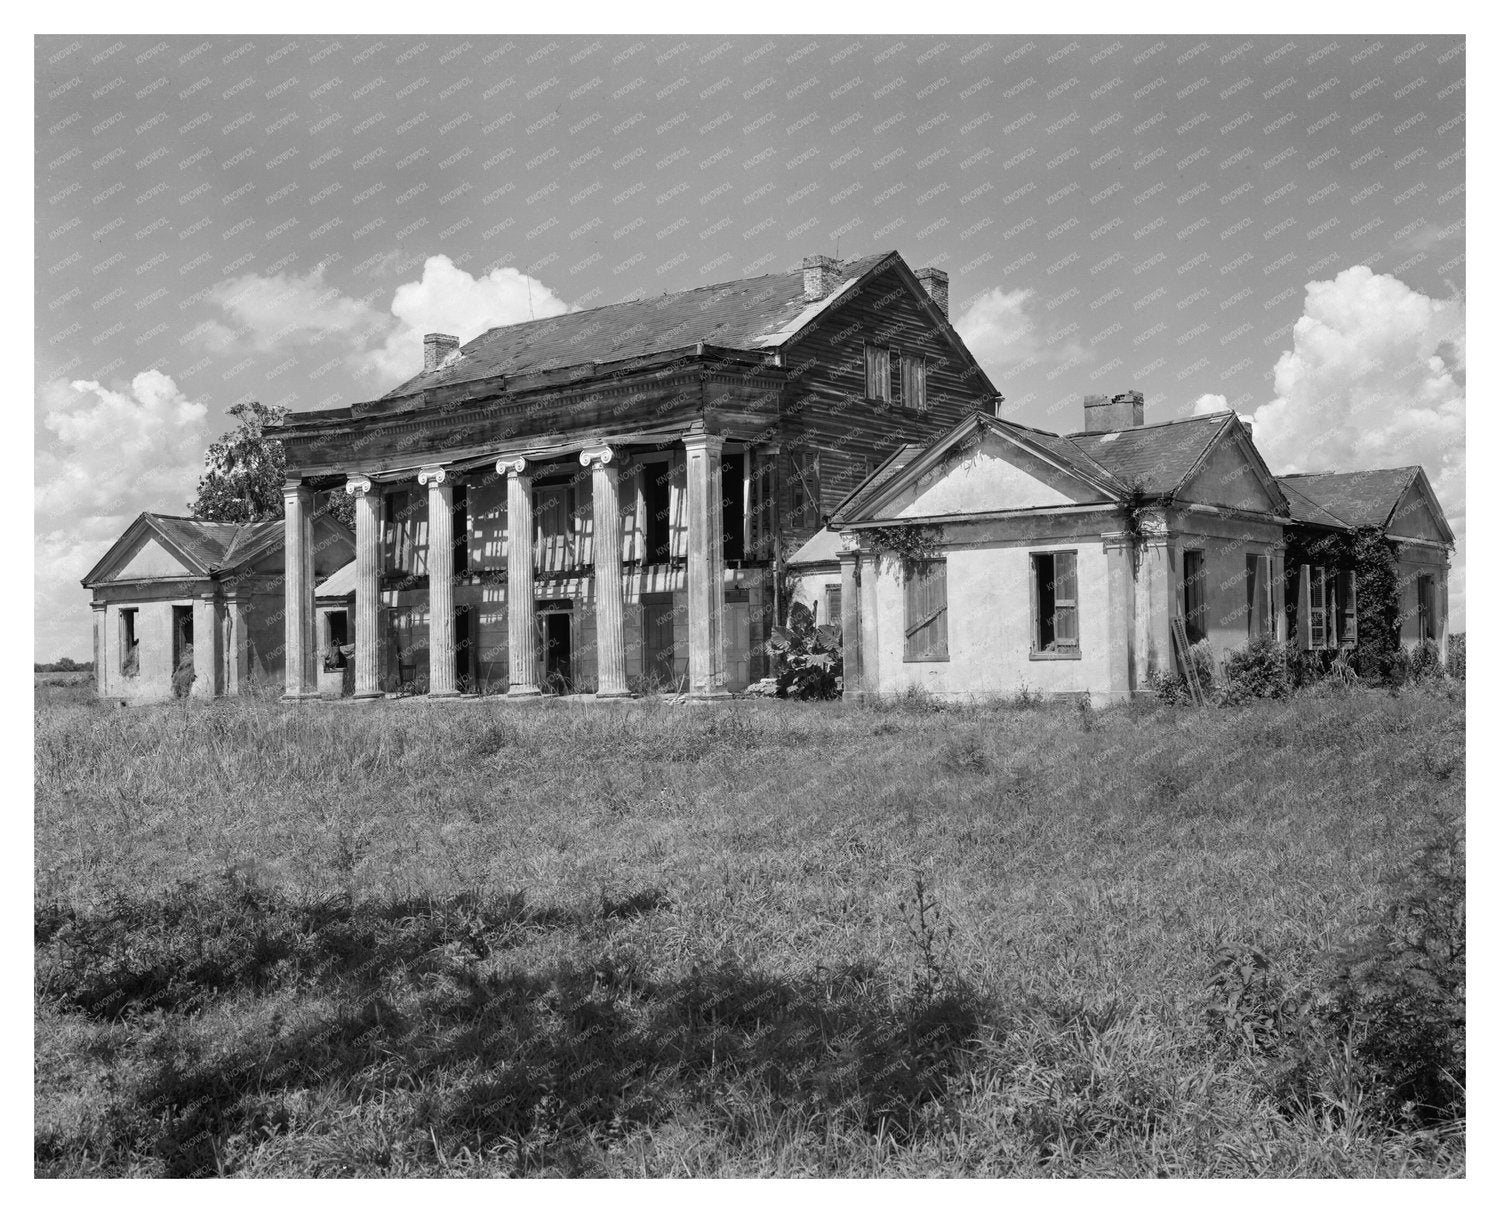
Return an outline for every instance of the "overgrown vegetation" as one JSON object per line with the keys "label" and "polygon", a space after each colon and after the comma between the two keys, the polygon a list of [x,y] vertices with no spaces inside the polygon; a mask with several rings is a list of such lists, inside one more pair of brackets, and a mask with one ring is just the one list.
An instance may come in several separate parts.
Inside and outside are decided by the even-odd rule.
{"label": "overgrown vegetation", "polygon": [[862,548],[872,553],[878,561],[899,568],[905,577],[910,577],[917,566],[942,555],[943,532],[940,526],[921,524],[894,524],[889,526],[860,529],[857,534]]}
{"label": "overgrown vegetation", "polygon": [[737,703],[726,707],[388,702],[357,708],[183,702],[130,711],[40,703],[37,714],[35,1170],[44,1175],[1455,1175],[1464,1171],[1463,701],[1448,683],[1379,694],[1268,699],[1191,718],[1151,703],[1088,713],[1063,705]]}
{"label": "overgrown vegetation", "polygon": [[773,663],[773,678],[776,696],[781,698],[825,700],[835,698],[842,693],[843,672],[841,628],[832,624],[817,625],[811,610],[801,602],[791,605],[787,625],[774,627],[765,648]]}

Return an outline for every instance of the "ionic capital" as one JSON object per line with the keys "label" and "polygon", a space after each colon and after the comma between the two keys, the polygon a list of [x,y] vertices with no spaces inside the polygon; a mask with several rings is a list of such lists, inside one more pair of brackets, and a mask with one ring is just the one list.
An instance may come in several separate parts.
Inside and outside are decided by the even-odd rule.
{"label": "ionic capital", "polygon": [[432,465],[420,468],[417,477],[419,484],[426,486],[432,484],[442,485],[448,478],[448,471],[442,465]]}
{"label": "ionic capital", "polygon": [[524,456],[517,455],[499,458],[495,465],[496,472],[502,475],[522,475],[529,464]]}
{"label": "ionic capital", "polygon": [[346,480],[345,493],[358,499],[372,491],[373,483],[369,477],[357,474],[348,476]]}
{"label": "ionic capital", "polygon": [[595,466],[604,467],[613,462],[615,458],[615,449],[607,445],[602,445],[594,447],[585,447],[580,453],[579,457],[581,465],[592,470]]}

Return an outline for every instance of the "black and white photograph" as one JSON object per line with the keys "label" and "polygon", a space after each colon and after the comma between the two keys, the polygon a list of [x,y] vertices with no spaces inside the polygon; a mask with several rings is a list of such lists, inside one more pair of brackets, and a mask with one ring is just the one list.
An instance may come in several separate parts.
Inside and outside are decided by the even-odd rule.
{"label": "black and white photograph", "polygon": [[[169,33],[33,34],[34,715],[14,768],[32,777],[33,1179],[1466,1179],[1466,45],[1461,10],[1330,9],[1317,23],[1356,32],[1205,32],[1140,11],[1055,13],[1057,33],[863,32],[1006,25],[1010,14],[980,9],[712,13],[431,13],[503,33],[380,34],[380,13],[303,16],[349,33]],[[856,1198],[894,1204],[950,1190],[880,1187]],[[198,12],[203,28],[272,15]]]}

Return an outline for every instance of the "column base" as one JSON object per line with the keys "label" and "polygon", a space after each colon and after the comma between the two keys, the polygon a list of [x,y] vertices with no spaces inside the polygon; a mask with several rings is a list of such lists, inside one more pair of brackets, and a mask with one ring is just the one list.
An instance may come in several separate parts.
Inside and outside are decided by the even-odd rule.
{"label": "column base", "polygon": [[457,699],[460,698],[459,692],[455,690],[453,691],[430,691],[426,697],[430,699],[439,700]]}
{"label": "column base", "polygon": [[627,690],[625,691],[611,691],[607,692],[601,691],[595,694],[595,700],[628,700],[634,698],[633,693]]}
{"label": "column base", "polygon": [[350,696],[350,700],[362,702],[371,702],[384,699],[386,697],[385,692],[377,690],[371,691],[356,691]]}
{"label": "column base", "polygon": [[694,702],[699,702],[731,699],[732,697],[728,691],[718,688],[710,690],[692,690],[687,693],[687,700]]}
{"label": "column base", "polygon": [[521,699],[538,698],[542,696],[542,691],[536,686],[523,686],[508,689],[504,697],[508,699]]}
{"label": "column base", "polygon": [[280,702],[296,702],[317,701],[323,697],[317,692],[286,692],[280,698]]}

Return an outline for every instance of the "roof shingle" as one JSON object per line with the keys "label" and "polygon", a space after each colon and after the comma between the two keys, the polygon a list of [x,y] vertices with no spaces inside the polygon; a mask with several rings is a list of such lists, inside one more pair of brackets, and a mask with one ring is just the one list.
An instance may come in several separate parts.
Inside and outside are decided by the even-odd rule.
{"label": "roof shingle", "polygon": [[1416,465],[1396,468],[1346,472],[1308,473],[1290,474],[1276,478],[1290,498],[1292,490],[1325,512],[1352,526],[1384,526],[1420,470]]}
{"label": "roof shingle", "polygon": [[[493,328],[460,347],[459,356],[430,372],[423,372],[380,397],[386,401],[439,387],[658,355],[700,343],[757,353],[775,345],[760,339],[779,333],[808,308],[801,270],[731,281]],[[853,281],[893,254],[887,251],[845,263],[841,268],[843,281]]]}

